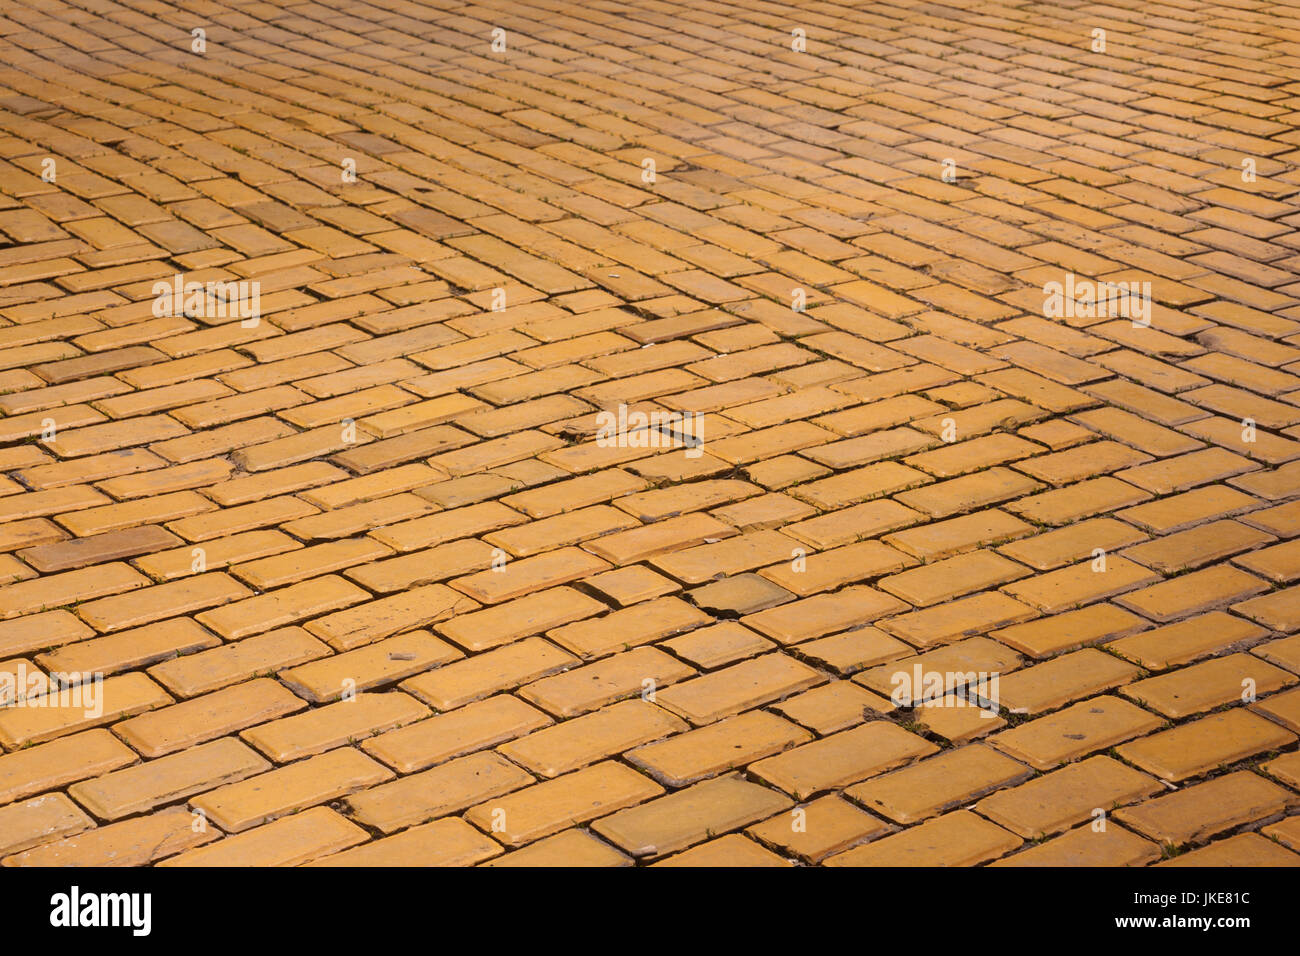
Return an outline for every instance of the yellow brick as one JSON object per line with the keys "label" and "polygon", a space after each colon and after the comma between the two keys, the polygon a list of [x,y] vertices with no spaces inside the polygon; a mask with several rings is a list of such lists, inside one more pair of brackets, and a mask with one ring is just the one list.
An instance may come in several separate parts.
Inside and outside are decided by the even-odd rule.
{"label": "yellow brick", "polygon": [[117,735],[146,757],[158,757],[304,708],[307,704],[273,680],[261,678],[122,721],[113,728]]}
{"label": "yellow brick", "polygon": [[23,705],[0,710],[0,742],[10,749],[51,740],[168,705],[173,700],[144,674],[128,673],[97,681],[87,681],[71,687],[59,687],[45,695],[26,699]]}
{"label": "yellow brick", "polygon": [[290,866],[299,865],[364,842],[367,838],[367,833],[331,809],[316,807],[238,835],[224,838],[207,846],[191,850],[161,862],[161,866],[244,867],[259,866]]}
{"label": "yellow brick", "polygon": [[191,806],[201,810],[225,832],[237,833],[293,812],[333,800],[392,778],[393,773],[354,748],[343,747],[214,790],[190,801]]}
{"label": "yellow brick", "polygon": [[619,763],[603,762],[557,778],[533,785],[474,807],[466,813],[466,819],[509,846],[518,846],[658,795],[664,791],[647,778]]}

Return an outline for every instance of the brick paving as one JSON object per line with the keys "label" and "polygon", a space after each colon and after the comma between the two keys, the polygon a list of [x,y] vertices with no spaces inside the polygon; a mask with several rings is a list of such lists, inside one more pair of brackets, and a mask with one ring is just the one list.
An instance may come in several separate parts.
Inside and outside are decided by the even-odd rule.
{"label": "brick paving", "polygon": [[[1300,258],[1299,5],[1187,3],[786,4],[665,0],[306,3],[6,2],[0,8],[0,680],[0,854],[4,864],[973,865],[1300,864]],[[1088,304],[1090,283],[1123,284],[1136,294]]]}

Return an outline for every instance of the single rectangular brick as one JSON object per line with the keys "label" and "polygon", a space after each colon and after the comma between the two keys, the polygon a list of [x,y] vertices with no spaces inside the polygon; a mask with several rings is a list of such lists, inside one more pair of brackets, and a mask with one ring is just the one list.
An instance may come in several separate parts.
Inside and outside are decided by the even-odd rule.
{"label": "single rectangular brick", "polygon": [[149,586],[149,580],[126,564],[114,562],[90,568],[51,575],[6,586],[4,603],[0,605],[0,621],[71,604]]}
{"label": "single rectangular brick", "polygon": [[149,669],[149,674],[172,693],[180,697],[191,697],[237,683],[262,673],[269,673],[329,655],[331,649],[296,626],[268,632],[233,643],[166,661]]}
{"label": "single rectangular brick", "polygon": [[1248,509],[1257,503],[1257,499],[1229,487],[1217,484],[1158,499],[1119,511],[1117,516],[1148,531],[1162,534],[1187,528],[1209,519],[1236,514]]}
{"label": "single rectangular brick", "polygon": [[685,723],[647,702],[639,699],[620,702],[591,713],[537,731],[499,747],[498,751],[536,775],[549,778],[618,754],[644,743],[687,729]]}
{"label": "single rectangular brick", "polygon": [[756,762],[748,768],[750,773],[802,800],[828,789],[838,789],[916,758],[936,752],[938,748],[934,744],[887,721],[877,720],[797,747],[785,753]]}
{"label": "single rectangular brick", "polygon": [[202,542],[221,537],[294,520],[317,514],[319,510],[294,496],[282,496],[175,521],[169,525],[170,530],[192,542]]}
{"label": "single rectangular brick", "polygon": [[1111,518],[1092,518],[1006,544],[996,549],[1002,554],[1042,571],[1054,570],[1076,561],[1093,558],[1095,549],[1100,548],[1108,554],[1127,545],[1144,540],[1146,536],[1124,522]]}
{"label": "single rectangular brick", "polygon": [[184,807],[174,807],[148,815],[104,826],[34,848],[4,861],[8,866],[72,867],[144,866],[217,839],[220,834],[213,828],[197,832],[193,825],[193,816]]}
{"label": "single rectangular brick", "polygon": [[111,632],[182,614],[188,614],[250,597],[254,593],[222,572],[211,572],[135,591],[129,594],[100,599],[82,605],[76,610],[80,617],[101,632]]}
{"label": "single rectangular brick", "polygon": [[1239,708],[1201,718],[1120,746],[1117,751],[1124,759],[1165,779],[1177,782],[1203,774],[1221,765],[1227,765],[1265,751],[1279,749],[1295,742],[1298,736],[1264,718]]}
{"label": "single rectangular brick", "polygon": [[802,548],[793,549],[784,561],[762,569],[759,573],[764,578],[777,584],[788,592],[802,596],[836,589],[846,584],[880,576],[915,565],[915,559],[878,541],[863,541],[806,556]]}
{"label": "single rectangular brick", "polygon": [[1142,866],[1160,859],[1161,853],[1159,846],[1116,825],[1111,825],[1099,833],[1089,823],[1018,853],[992,861],[991,867],[1103,867]]}
{"label": "single rectangular brick", "polygon": [[963,809],[927,821],[919,825],[824,860],[827,866],[882,867],[971,866],[994,859],[1017,848],[1022,842],[1019,838],[998,826]]}
{"label": "single rectangular brick", "polygon": [[1044,658],[1121,635],[1131,634],[1148,626],[1147,620],[1110,604],[1095,604],[1077,610],[1061,612],[1038,620],[1017,624],[990,632],[990,636],[1031,657]]}
{"label": "single rectangular brick", "polygon": [[606,761],[558,778],[532,785],[474,807],[465,814],[466,820],[493,834],[508,846],[518,846],[614,811],[637,804],[663,793],[663,789],[644,776],[622,764]]}
{"label": "single rectangular brick", "polygon": [[418,673],[463,657],[461,652],[425,631],[412,631],[347,652],[297,666],[281,672],[280,680],[306,698],[317,703],[335,700],[353,693],[397,682]]}
{"label": "single rectangular brick", "polygon": [[296,622],[315,615],[360,603],[371,596],[366,592],[333,574],[283,588],[199,614],[195,619],[229,640],[235,640]]}
{"label": "single rectangular brick", "polygon": [[844,793],[856,802],[901,824],[912,824],[970,802],[991,791],[1016,784],[1031,776],[1032,770],[982,744],[970,744],[923,759],[910,766],[881,775],[849,788]]}
{"label": "single rectangular brick", "polygon": [[1222,611],[1214,611],[1207,614],[1155,628],[1116,640],[1106,645],[1107,649],[1150,670],[1160,670],[1184,664],[1219,651],[1236,643],[1253,641],[1268,634],[1262,628]]}
{"label": "single rectangular brick", "polygon": [[561,587],[530,594],[480,611],[459,614],[435,628],[439,633],[467,649],[477,651],[507,643],[563,625],[573,620],[591,616],[606,610],[605,605],[571,588]]}
{"label": "single rectangular brick", "polygon": [[657,701],[697,725],[706,724],[746,709],[788,696],[824,681],[819,673],[783,654],[768,654],[686,682],[658,694]]}
{"label": "single rectangular brick", "polygon": [[450,585],[484,604],[495,604],[535,591],[559,585],[611,568],[606,561],[573,547],[567,547],[537,556],[508,562],[500,570],[494,568],[451,581]]}
{"label": "single rectangular brick", "polygon": [[633,860],[584,830],[577,828],[572,828],[520,848],[482,864],[487,867],[616,867],[632,866]]}
{"label": "single rectangular brick", "polygon": [[471,805],[518,789],[534,782],[531,776],[495,753],[478,753],[456,759],[422,772],[410,775],[351,796],[347,801],[356,820],[389,834],[401,828],[460,811]]}
{"label": "single rectangular brick", "polygon": [[140,758],[104,729],[96,729],[57,739],[0,756],[0,804],[4,804],[85,779],[98,777],[136,762]]}
{"label": "single rectangular brick", "polygon": [[131,501],[126,501],[100,507],[89,508],[59,516],[58,522],[80,537],[87,537],[149,524],[158,524],[212,511],[217,508],[211,500],[194,492],[179,491]]}
{"label": "single rectangular brick", "polygon": [[528,638],[421,674],[402,683],[401,687],[442,711],[450,710],[461,705],[560,671],[580,662],[576,657],[540,638]]}
{"label": "single rectangular brick", "polygon": [[362,564],[347,571],[347,576],[371,591],[386,594],[467,574],[486,568],[496,573],[508,571],[507,567],[496,563],[499,553],[487,544],[476,539],[463,539],[430,549],[383,560]]}
{"label": "single rectangular brick", "polygon": [[373,537],[400,552],[407,552],[438,545],[462,538],[471,537],[512,525],[521,524],[526,520],[523,516],[497,502],[482,502],[395,524],[375,530]]}
{"label": "single rectangular brick", "polygon": [[619,510],[605,505],[596,505],[484,535],[484,541],[515,556],[525,557],[556,548],[577,544],[589,539],[640,526],[636,520]]}
{"label": "single rectangular brick", "polygon": [[405,492],[433,484],[444,479],[445,474],[421,463],[413,463],[362,477],[336,481],[300,493],[302,498],[319,507],[332,510]]}
{"label": "single rectangular brick", "polygon": [[551,717],[512,696],[502,694],[380,734],[361,744],[363,750],[404,774],[422,770],[450,759],[493,746],[553,724]]}
{"label": "single rectangular brick", "polygon": [[1112,477],[1108,476],[1079,482],[1070,486],[1026,497],[1003,507],[1028,521],[1049,525],[1061,526],[1148,500],[1153,497],[1150,493]]}
{"label": "single rectangular brick", "polygon": [[1106,556],[1103,570],[1092,562],[1086,562],[1035,576],[1026,580],[1005,585],[1002,590],[1013,597],[1048,613],[1055,613],[1118,595],[1160,580],[1159,575],[1135,563],[1119,557]]}
{"label": "single rectangular brick", "polygon": [[426,627],[433,623],[462,615],[478,607],[475,603],[441,584],[412,588],[401,593],[355,606],[308,622],[304,629],[326,641],[337,650],[343,651],[380,640],[401,632]]}
{"label": "single rectangular brick", "polygon": [[736,774],[705,781],[600,819],[591,828],[635,857],[660,857],[700,842],[714,835],[740,829],[790,807],[793,802],[784,795],[745,781]]}
{"label": "single rectangular brick", "polygon": [[333,800],[393,778],[392,772],[354,748],[343,747],[234,783],[220,787],[190,801],[191,806],[201,810],[222,829],[230,833],[238,833],[290,813]]}
{"label": "single rectangular brick", "polygon": [[6,621],[0,621],[0,658],[5,658],[41,649],[61,646],[92,635],[93,631],[68,611],[55,610]]}
{"label": "single rectangular brick", "polygon": [[978,805],[978,812],[1026,839],[1037,839],[1063,831],[1074,825],[1096,817],[1095,811],[1099,809],[1108,814],[1117,806],[1132,803],[1164,791],[1160,781],[1106,756],[1095,756],[984,798]]}
{"label": "single rectangular brick", "polygon": [[983,637],[971,637],[913,656],[899,658],[891,663],[871,668],[856,675],[853,681],[891,698],[897,692],[900,698],[919,696],[914,693],[905,693],[919,667],[925,681],[932,673],[943,677],[942,694],[947,694],[960,687],[966,687],[976,683],[981,675],[1000,675],[1017,669],[1023,661],[1020,655],[1006,646]]}
{"label": "single rectangular brick", "polygon": [[723,539],[739,534],[735,528],[707,515],[701,514],[690,514],[655,522],[643,527],[615,533],[587,543],[585,549],[617,565],[628,565],[665,552],[677,552],[700,544],[709,539]]}
{"label": "single rectangular brick", "polygon": [[1266,590],[1270,587],[1266,581],[1226,564],[1216,566],[1176,577],[1120,596],[1116,602],[1159,623],[1237,603]]}
{"label": "single rectangular brick", "polygon": [[613,501],[615,507],[640,520],[649,523],[678,515],[722,506],[761,493],[762,489],[748,482],[730,479],[695,482],[686,485],[627,494]]}
{"label": "single rectangular brick", "polygon": [[913,648],[873,627],[863,627],[841,634],[805,642],[798,649],[801,655],[844,676],[849,676],[868,667],[910,655]]}
{"label": "single rectangular brick", "polygon": [[98,638],[78,642],[38,656],[37,662],[48,670],[66,673],[72,672],[84,674],[97,673],[107,675],[121,671],[142,668],[163,660],[217,646],[222,642],[189,618],[180,617]]}
{"label": "single rectangular brick", "polygon": [[548,638],[568,650],[584,658],[598,657],[619,650],[657,641],[713,622],[713,618],[676,597],[664,597],[601,616],[564,625],[546,632]]}
{"label": "single rectangular brick", "polygon": [[573,717],[621,699],[641,693],[648,687],[657,688],[693,675],[691,668],[656,649],[649,647],[639,647],[529,684],[520,691],[519,695],[558,716]]}
{"label": "single rectangular brick", "polygon": [[1013,713],[1036,714],[1055,709],[1081,698],[1092,696],[1126,684],[1141,674],[1139,669],[1099,650],[1086,647],[1019,670],[1000,679],[998,703]]}
{"label": "single rectangular brick", "polygon": [[8,522],[20,519],[59,515],[110,503],[110,499],[94,489],[84,485],[77,485],[40,491],[17,493],[21,486],[15,485],[8,496],[0,500],[0,521]]}
{"label": "single rectangular brick", "polygon": [[[658,742],[638,747],[626,754],[626,758],[660,782],[676,788],[743,766],[810,740],[811,734],[792,723],[762,710],[736,716],[696,730],[680,733]],[[686,724],[678,723],[662,733],[686,730]],[[556,730],[571,726],[573,721],[561,725]]]}
{"label": "single rectangular brick", "polygon": [[0,708],[0,742],[10,749],[47,741],[171,704],[173,699],[144,674],[130,673],[67,687],[60,687],[41,697],[29,698],[23,706]]}
{"label": "single rectangular brick", "polygon": [[235,565],[231,569],[232,575],[260,591],[266,591],[318,575],[373,562],[392,553],[390,549],[369,538],[349,538],[315,545]]}
{"label": "single rectangular brick", "polygon": [[60,792],[41,796],[0,808],[0,855],[17,854],[34,846],[91,828],[95,824],[78,806]]}
{"label": "single rectangular brick", "polygon": [[971,592],[996,587],[1031,573],[1022,566],[987,550],[976,550],[951,557],[937,560],[932,563],[883,578],[878,584],[881,589],[897,596],[917,607],[924,607],[948,601]]}
{"label": "single rectangular brick", "polygon": [[1115,812],[1119,821],[1164,844],[1179,846],[1203,841],[1236,826],[1283,812],[1297,804],[1296,796],[1253,772],[1239,771]]}
{"label": "single rectangular brick", "polygon": [[147,758],[159,757],[304,708],[307,704],[273,679],[260,678],[123,721],[113,728],[116,734]]}
{"label": "single rectangular brick", "polygon": [[1146,711],[1116,697],[1102,696],[1075,704],[1060,711],[1025,723],[996,735],[989,742],[1016,759],[1023,761],[1040,770],[1048,770],[1062,763],[1109,747],[1157,729],[1161,724],[1160,720]]}
{"label": "single rectangular brick", "polygon": [[41,545],[20,551],[19,556],[43,575],[105,562],[128,559],[180,544],[180,539],[163,528],[153,525],[114,531],[87,538],[80,538]]}
{"label": "single rectangular brick", "polygon": [[456,867],[471,866],[501,854],[501,846],[458,818],[445,818],[422,826],[413,827],[400,833],[318,859],[307,865],[314,867]]}
{"label": "single rectangular brick", "polygon": [[[976,474],[952,479],[897,495],[897,500],[907,506],[938,518],[975,510],[1014,498],[1019,498],[1041,487],[1040,483],[1000,466]],[[913,479],[909,484],[921,484],[921,480]],[[922,476],[922,472],[913,472],[917,476]]]}
{"label": "single rectangular brick", "polygon": [[[1238,521],[1222,520],[1172,534],[1124,550],[1125,557],[1165,574],[1173,574],[1200,567],[1249,550],[1258,549],[1275,539]],[[1237,563],[1249,568],[1250,556],[1237,559]]]}
{"label": "single rectangular brick", "polygon": [[900,601],[865,586],[851,586],[830,594],[820,594],[742,617],[743,624],[783,644],[794,644],[819,636],[858,628],[881,617],[907,609]]}
{"label": "single rectangular brick", "polygon": [[[930,483],[934,479],[920,471],[889,460],[797,486],[790,491],[792,495],[822,510],[834,510]],[[930,508],[949,508],[950,500],[941,505],[933,503],[939,499],[925,493],[930,489],[919,489],[898,495],[898,500],[910,508],[933,514]],[[1036,488],[1038,484],[1016,475],[1017,480]]]}
{"label": "single rectangular brick", "polygon": [[1176,719],[1204,712],[1223,705],[1269,694],[1298,682],[1296,676],[1269,664],[1250,654],[1238,653],[1212,659],[1157,676],[1131,683],[1121,691],[1127,697],[1170,718]]}
{"label": "single rectangular brick", "polygon": [[190,434],[190,430],[174,419],[165,415],[139,417],[105,424],[59,431],[58,437],[45,444],[62,458],[78,457],[107,450],[150,444]]}
{"label": "single rectangular brick", "polygon": [[134,814],[147,812],[158,806],[269,770],[271,765],[237,739],[227,737],[191,748],[183,752],[153,760],[74,785],[68,790],[71,796],[102,819],[115,820]]}
{"label": "single rectangular brick", "polygon": [[191,850],[163,861],[160,866],[243,867],[260,866],[294,866],[366,842],[368,833],[331,809],[315,807],[241,834],[224,838],[207,846]]}
{"label": "single rectangular brick", "polygon": [[611,469],[551,484],[544,487],[509,495],[501,499],[502,504],[537,519],[605,502],[623,495],[637,496],[633,493],[642,491],[648,484],[645,480],[618,469]]}
{"label": "single rectangular brick", "polygon": [[[781,532],[817,549],[828,549],[870,538],[922,520],[920,513],[888,499],[863,503],[784,526]],[[918,557],[925,556],[896,541],[898,535],[891,535],[886,542]],[[717,516],[724,516],[720,510]]]}
{"label": "single rectangular brick", "polygon": [[895,616],[878,622],[879,627],[890,634],[917,647],[926,648],[989,632],[995,629],[1022,622],[1038,616],[1034,608],[1001,592],[989,591],[957,599],[931,607]]}
{"label": "single rectangular brick", "polygon": [[331,750],[428,716],[429,710],[409,696],[401,693],[363,693],[330,705],[283,718],[243,731],[240,736],[278,764]]}
{"label": "single rectangular brick", "polygon": [[[983,547],[1031,534],[1033,530],[1031,525],[998,509],[982,511],[887,534],[882,541],[915,557],[928,560],[940,559],[978,547]],[[839,517],[839,513],[816,520],[825,521]],[[795,535],[795,527],[785,529]]]}
{"label": "single rectangular brick", "polygon": [[832,795],[814,801],[799,809],[803,826],[795,827],[793,813],[783,813],[748,828],[747,833],[789,855],[797,856],[809,863],[816,864],[831,855],[891,832],[887,824],[861,811],[847,801]]}
{"label": "single rectangular brick", "polygon": [[1197,451],[1116,472],[1116,477],[1151,492],[1162,495],[1183,490],[1212,481],[1219,481],[1258,468],[1257,464],[1223,449],[1213,448]]}

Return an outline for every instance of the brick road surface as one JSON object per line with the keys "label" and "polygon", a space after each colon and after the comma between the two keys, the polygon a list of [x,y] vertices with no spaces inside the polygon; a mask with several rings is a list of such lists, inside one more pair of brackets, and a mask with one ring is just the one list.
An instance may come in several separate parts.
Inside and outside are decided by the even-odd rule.
{"label": "brick road surface", "polygon": [[1284,3],[800,3],[668,0],[306,3],[7,0],[0,7],[0,671],[0,853],[4,864],[1181,865],[1300,864],[1300,210],[1300,6]]}

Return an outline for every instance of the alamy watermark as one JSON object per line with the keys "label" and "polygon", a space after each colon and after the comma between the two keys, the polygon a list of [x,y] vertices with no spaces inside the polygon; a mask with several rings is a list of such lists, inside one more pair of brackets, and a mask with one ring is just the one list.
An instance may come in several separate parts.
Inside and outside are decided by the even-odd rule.
{"label": "alamy watermark", "polygon": [[104,927],[126,927],[137,937],[150,935],[152,894],[148,892],[95,893],[81,891],[79,886],[73,884],[67,893],[56,893],[50,897],[51,910],[49,919],[50,925],[57,928]]}
{"label": "alamy watermark", "polygon": [[152,312],[155,317],[184,316],[198,318],[239,318],[244,328],[256,327],[260,320],[260,281],[237,281],[185,282],[182,275],[176,274],[171,281],[160,280],[151,288],[154,298]]}
{"label": "alamy watermark", "polygon": [[1151,282],[1104,282],[1086,279],[1077,279],[1073,273],[1067,273],[1064,282],[1048,281],[1043,287],[1044,300],[1043,315],[1047,318],[1129,318],[1135,327],[1149,327],[1151,311]]}
{"label": "alamy watermark", "polygon": [[87,718],[96,719],[103,714],[102,688],[105,675],[101,673],[59,672],[52,671],[48,676],[39,670],[29,670],[21,660],[13,671],[0,671],[0,707],[20,707],[81,709]]}
{"label": "alamy watermark", "polygon": [[999,696],[1000,673],[996,672],[957,672],[927,671],[917,662],[910,671],[900,669],[891,676],[891,701],[898,707],[915,707],[920,705],[954,707],[977,707],[981,709],[981,717],[997,717],[1000,709]]}
{"label": "alamy watermark", "polygon": [[703,454],[703,414],[698,412],[629,411],[627,404],[619,403],[616,412],[602,411],[596,415],[597,432],[596,441],[599,447],[646,448],[685,448],[686,458],[697,458]]}

